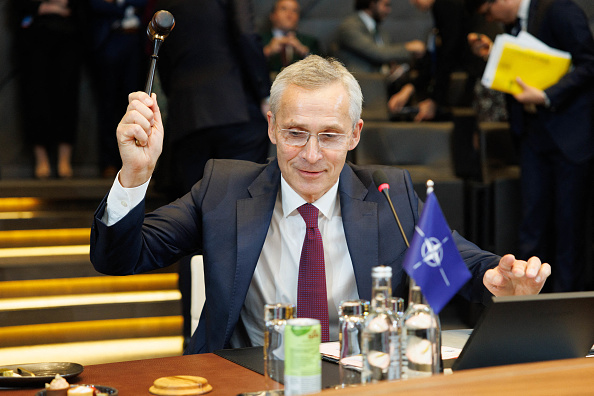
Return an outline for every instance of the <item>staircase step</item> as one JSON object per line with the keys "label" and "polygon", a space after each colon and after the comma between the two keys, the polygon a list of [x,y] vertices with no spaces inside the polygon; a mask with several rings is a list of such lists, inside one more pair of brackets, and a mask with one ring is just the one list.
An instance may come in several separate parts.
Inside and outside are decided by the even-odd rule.
{"label": "staircase step", "polygon": [[38,212],[0,212],[0,232],[15,230],[44,230],[50,235],[55,229],[80,228],[89,228],[92,222],[93,216],[93,211],[75,211],[57,210],[49,212],[44,211]]}
{"label": "staircase step", "polygon": [[71,179],[67,180],[53,179],[44,180],[22,179],[16,180],[4,180],[0,181],[0,197],[13,197],[15,198],[28,197],[58,199],[72,199],[70,200],[89,198],[95,199],[99,197],[99,200],[108,193],[113,183],[113,180],[101,179]]}
{"label": "staircase step", "polygon": [[90,262],[89,256],[90,246],[86,245],[8,248],[0,249],[0,281],[13,281],[31,279],[65,278],[76,277],[86,277],[99,275]]}
{"label": "staircase step", "polygon": [[83,365],[87,365],[162,357],[177,356],[181,355],[183,351],[183,337],[178,335],[173,337],[155,337],[85,342],[78,342],[68,343],[5,348],[0,348],[0,365],[24,364],[34,362],[75,362]]}
{"label": "staircase step", "polygon": [[39,247],[26,247],[6,248],[0,249],[0,268],[7,266],[12,266],[20,264],[35,265],[42,265],[59,262],[68,262],[77,261],[75,262],[89,261],[90,245],[84,245],[47,246]]}
{"label": "staircase step", "polygon": [[55,296],[12,298],[0,300],[0,322],[4,326],[15,326],[50,323],[147,317],[181,315],[181,293],[176,290],[162,290],[155,291],[82,294]]}
{"label": "staircase step", "polygon": [[0,348],[45,344],[121,339],[147,337],[159,337],[178,336],[182,335],[183,316],[166,316],[164,317],[149,317],[103,320],[40,324],[0,327]]}
{"label": "staircase step", "polygon": [[[88,364],[181,354],[183,346],[181,304],[176,265],[146,274],[129,277],[103,276],[95,271],[89,259],[90,228],[95,210],[112,185],[114,180],[88,179],[65,180],[0,180],[0,365],[38,361],[72,361]],[[145,204],[148,212],[168,202],[163,195],[149,187]]]}
{"label": "staircase step", "polygon": [[22,281],[9,281],[1,283],[0,292],[0,299],[7,298],[41,297],[43,296],[77,294],[108,293],[110,292],[172,290],[177,290],[178,286],[178,273],[158,273],[156,274],[140,274],[132,276],[113,277],[109,276],[60,279],[26,280]]}
{"label": "staircase step", "polygon": [[[69,180],[53,179],[43,180],[21,179],[11,179],[0,180],[0,198],[16,198],[20,199],[37,198],[44,200],[67,201],[74,203],[87,200],[96,201],[96,207],[101,200],[109,191],[113,183],[112,179],[75,178]],[[149,185],[147,192],[147,200],[151,201],[155,200],[163,202],[167,200],[164,195],[154,189],[153,185]]]}
{"label": "staircase step", "polygon": [[90,238],[90,228],[58,228],[54,229],[44,229],[18,230],[0,231],[0,255],[13,255],[19,251],[8,251],[2,254],[2,250],[6,248],[54,246],[69,245],[88,245]]}

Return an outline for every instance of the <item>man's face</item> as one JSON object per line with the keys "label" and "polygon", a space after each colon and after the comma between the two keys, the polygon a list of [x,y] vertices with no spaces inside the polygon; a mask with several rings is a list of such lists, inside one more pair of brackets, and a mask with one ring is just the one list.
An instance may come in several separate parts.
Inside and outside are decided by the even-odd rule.
{"label": "man's face", "polygon": [[371,5],[372,16],[377,23],[380,23],[388,17],[391,12],[391,0],[378,0]]}
{"label": "man's face", "polygon": [[418,9],[424,12],[430,10],[433,5],[435,1],[436,0],[410,0],[411,4],[417,8]]}
{"label": "man's face", "polygon": [[492,22],[501,22],[505,24],[511,24],[516,21],[518,9],[520,4],[520,0],[494,0],[496,1],[486,3],[481,6],[478,11],[481,14],[485,15],[486,20]]}
{"label": "man's face", "polygon": [[300,14],[300,7],[298,2],[294,0],[280,0],[276,5],[273,11],[270,15],[270,19],[273,27],[285,31],[295,31],[299,22]]}
{"label": "man's face", "polygon": [[[291,84],[285,91],[281,99],[279,110],[274,120],[271,112],[268,112],[268,133],[271,140],[277,147],[277,158],[280,169],[285,180],[302,198],[311,203],[318,199],[330,189],[337,181],[345,163],[347,152],[355,148],[359,141],[363,123],[360,119],[352,131],[352,123],[349,113],[349,96],[342,84],[338,83],[314,90],[310,90]],[[343,148],[334,150],[320,147],[318,139],[311,135],[305,146],[299,147],[291,146],[286,143],[280,129],[287,129],[305,131],[315,135],[321,132],[341,133],[347,135],[347,140]]]}

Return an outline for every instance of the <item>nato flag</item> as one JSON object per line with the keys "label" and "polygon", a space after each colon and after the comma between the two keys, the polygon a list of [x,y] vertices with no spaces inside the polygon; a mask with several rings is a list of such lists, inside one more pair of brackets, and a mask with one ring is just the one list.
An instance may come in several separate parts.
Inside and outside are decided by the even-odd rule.
{"label": "nato flag", "polygon": [[404,259],[404,268],[420,287],[424,296],[437,315],[464,284],[471,278],[471,274],[462,259],[454,241],[451,231],[444,217],[434,193],[429,193],[409,248]]}

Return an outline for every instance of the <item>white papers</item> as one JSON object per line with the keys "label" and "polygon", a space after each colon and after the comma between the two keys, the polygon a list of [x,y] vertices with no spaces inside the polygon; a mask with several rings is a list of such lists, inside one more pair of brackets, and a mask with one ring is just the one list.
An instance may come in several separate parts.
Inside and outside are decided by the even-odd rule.
{"label": "white papers", "polygon": [[[339,342],[328,342],[320,344],[320,352],[326,359],[338,362],[340,357],[340,346]],[[461,352],[461,348],[458,348],[450,346],[442,346],[441,350],[442,354],[442,359],[446,360],[451,359],[457,358]],[[362,367],[362,359],[361,355],[357,355],[343,360],[343,363],[360,370]]]}
{"label": "white papers", "polygon": [[[515,78],[519,76],[530,86],[529,80],[536,74],[541,73],[551,75],[542,82],[540,78],[532,84],[538,88],[543,89],[553,84],[566,72],[571,59],[570,53],[550,47],[527,32],[523,31],[516,37],[508,34],[502,34],[497,36],[491,50],[490,54],[481,82],[485,87],[499,90],[510,93],[516,93],[522,90],[517,86],[513,86]],[[561,65],[557,68],[548,67],[551,61],[555,67],[558,62],[566,66]],[[539,61],[544,67],[539,67]]]}

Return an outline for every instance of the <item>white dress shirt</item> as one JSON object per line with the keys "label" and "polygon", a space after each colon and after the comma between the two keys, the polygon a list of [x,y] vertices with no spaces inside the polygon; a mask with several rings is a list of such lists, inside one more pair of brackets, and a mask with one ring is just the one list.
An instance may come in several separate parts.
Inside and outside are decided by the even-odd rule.
{"label": "white dress shirt", "polygon": [[[265,304],[280,303],[297,303],[297,288],[299,261],[306,230],[305,222],[296,209],[307,202],[297,194],[281,176],[281,188],[278,193],[270,225],[240,316],[253,346],[263,345],[264,321],[263,313]],[[348,250],[343,226],[337,182],[327,193],[312,204],[319,209],[319,228],[323,239],[327,289],[329,309],[329,322],[330,340],[338,340],[338,308],[341,301],[359,299],[351,257]],[[123,217],[143,199],[148,187],[148,182],[136,188],[123,188],[116,177],[108,197],[106,209],[102,220],[110,227]],[[231,337],[231,347],[245,347],[237,333]]]}
{"label": "white dress shirt", "polygon": [[527,30],[528,17],[531,0],[521,0],[520,7],[519,5],[517,16],[520,20],[521,28],[522,32]]}

